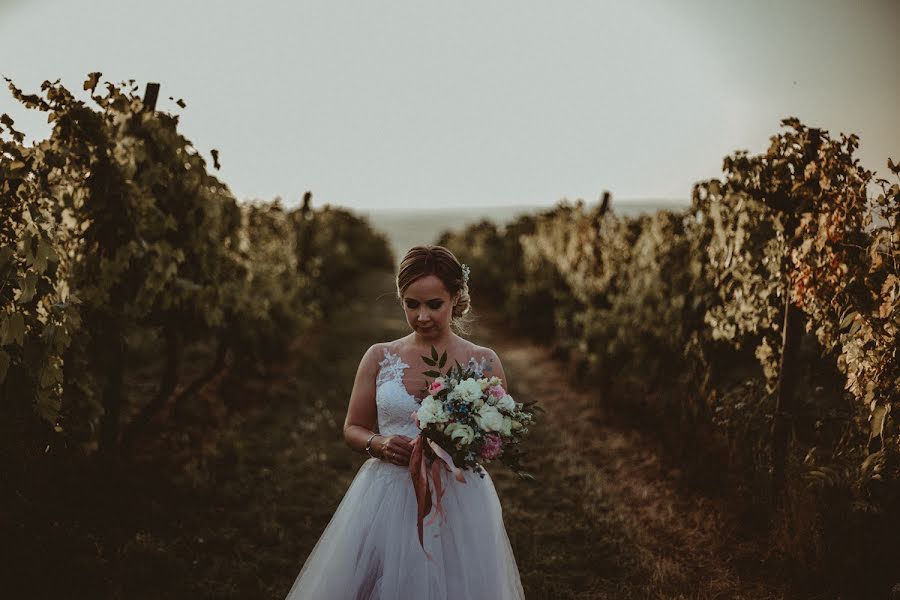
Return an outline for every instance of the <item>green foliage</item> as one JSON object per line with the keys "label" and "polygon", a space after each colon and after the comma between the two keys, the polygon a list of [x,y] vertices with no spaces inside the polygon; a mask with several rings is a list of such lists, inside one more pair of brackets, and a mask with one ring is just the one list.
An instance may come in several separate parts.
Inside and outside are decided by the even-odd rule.
{"label": "green foliage", "polygon": [[[799,398],[793,419],[789,519],[802,537],[790,551],[833,584],[844,585],[862,565],[872,573],[885,561],[886,541],[873,533],[879,529],[897,532],[900,506],[900,431],[892,419],[900,399],[900,366],[897,354],[900,319],[900,186],[861,168],[853,154],[859,142],[854,135],[832,139],[827,132],[805,127],[795,119],[786,119],[766,152],[754,156],[742,151],[724,159],[724,177],[695,184],[690,209],[629,218],[565,202],[542,214],[521,218],[501,231],[487,223],[443,235],[442,242],[473,268],[473,281],[488,290],[512,325],[563,351],[578,373],[599,384],[599,393],[659,432],[668,450],[710,483],[710,465],[719,465],[734,490],[764,512],[769,507],[774,399],[779,374],[786,293],[802,312],[806,330],[799,351]],[[816,548],[850,533],[868,549],[840,569]],[[821,529],[841,522],[840,511],[860,528],[841,534]],[[881,519],[849,517],[847,510],[883,515]],[[814,490],[823,485],[833,490],[826,498]],[[900,168],[888,160],[891,176],[898,178]],[[882,189],[876,198],[866,196],[873,185]],[[819,524],[798,531],[803,520]]]}
{"label": "green foliage", "polygon": [[[47,113],[53,129],[49,138],[27,147],[9,115],[0,116],[0,387],[5,469],[22,472],[46,451],[79,448],[89,453],[100,444],[117,445],[119,428],[141,404],[122,384],[122,374],[138,351],[135,340],[152,340],[167,331],[175,346],[207,340],[224,346],[242,363],[278,355],[295,338],[323,316],[328,302],[349,293],[365,270],[389,267],[393,261],[386,242],[365,220],[343,210],[310,208],[308,195],[303,207],[287,213],[279,203],[238,203],[224,184],[208,172],[205,160],[178,130],[178,116],[146,109],[133,81],[99,86],[101,73],[91,73],[83,84],[91,102],[78,99],[58,82],[44,81],[40,94],[25,94],[7,79],[12,95],[26,107]],[[178,350],[171,348],[172,367],[160,387],[160,408],[177,382]]]}

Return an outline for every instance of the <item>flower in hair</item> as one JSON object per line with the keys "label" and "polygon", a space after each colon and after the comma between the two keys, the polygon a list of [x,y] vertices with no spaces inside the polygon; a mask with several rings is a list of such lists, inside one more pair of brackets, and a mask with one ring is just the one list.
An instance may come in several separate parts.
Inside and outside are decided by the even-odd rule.
{"label": "flower in hair", "polygon": [[462,267],[463,281],[467,283],[469,279],[470,270],[469,266],[462,262],[461,267]]}

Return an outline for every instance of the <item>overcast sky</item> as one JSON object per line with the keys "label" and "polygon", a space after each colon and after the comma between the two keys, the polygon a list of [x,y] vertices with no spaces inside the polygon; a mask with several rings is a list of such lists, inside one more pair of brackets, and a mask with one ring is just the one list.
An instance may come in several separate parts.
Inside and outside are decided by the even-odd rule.
{"label": "overcast sky", "polygon": [[[859,135],[862,165],[884,174],[886,158],[900,159],[900,0],[802,1],[651,0],[614,2],[453,0],[269,1],[0,0],[0,73],[31,93],[46,79],[58,79],[78,93],[88,72],[100,70],[106,81],[160,82],[159,109],[180,112],[182,131],[208,159],[210,148],[220,149],[221,177],[239,198],[282,198],[291,206],[309,189],[317,205],[329,203],[361,208],[437,206],[551,204],[563,198],[595,201],[605,188],[617,199],[688,198],[693,182],[719,175],[723,156],[737,149],[763,152],[783,117],[796,116],[811,126]],[[49,131],[45,116],[28,115],[2,87],[0,105],[30,136],[45,137]],[[188,108],[181,110],[167,97],[184,98]]]}

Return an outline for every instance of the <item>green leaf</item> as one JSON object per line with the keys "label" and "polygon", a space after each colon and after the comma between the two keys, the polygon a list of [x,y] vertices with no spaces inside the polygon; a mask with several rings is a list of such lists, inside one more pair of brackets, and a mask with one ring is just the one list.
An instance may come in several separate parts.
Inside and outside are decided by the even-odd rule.
{"label": "green leaf", "polygon": [[883,435],[885,421],[887,416],[891,410],[891,404],[880,404],[874,403],[871,408],[870,425],[870,439],[877,437],[882,439]]}
{"label": "green leaf", "polygon": [[58,419],[61,406],[61,399],[52,397],[48,390],[41,390],[36,395],[36,406],[38,414],[47,422],[53,424]]}
{"label": "green leaf", "polygon": [[24,337],[25,329],[24,318],[21,313],[13,313],[9,320],[9,329],[7,338],[2,341],[4,345],[10,341],[16,341],[20,346],[24,346]]}
{"label": "green leaf", "polygon": [[447,356],[447,355],[446,351],[444,351],[440,358],[438,365],[439,368],[443,368],[446,362]]}
{"label": "green leaf", "polygon": [[5,268],[8,261],[13,254],[13,249],[8,246],[0,249],[0,268]]}
{"label": "green leaf", "polygon": [[428,357],[422,356],[423,361],[430,366],[436,366],[436,362]]}
{"label": "green leaf", "polygon": [[33,268],[38,274],[43,274],[47,266],[48,258],[55,256],[52,248],[42,236],[38,242],[37,250],[34,257]]}
{"label": "green leaf", "polygon": [[841,321],[839,326],[839,330],[843,330],[850,325],[858,314],[856,311],[850,311]]}
{"label": "green leaf", "polygon": [[438,359],[438,354],[436,348],[432,344],[431,349],[431,356],[432,360],[437,361]]}
{"label": "green leaf", "polygon": [[92,72],[84,82],[83,87],[84,90],[93,93],[99,81],[102,74],[101,72]]}
{"label": "green leaf", "polygon": [[441,376],[441,373],[437,371],[431,370],[430,370],[423,373],[425,376],[430,377],[436,378]]}
{"label": "green leaf", "polygon": [[33,272],[29,272],[24,277],[20,277],[19,280],[21,294],[17,301],[20,305],[29,302],[34,296],[38,279],[38,274]]}

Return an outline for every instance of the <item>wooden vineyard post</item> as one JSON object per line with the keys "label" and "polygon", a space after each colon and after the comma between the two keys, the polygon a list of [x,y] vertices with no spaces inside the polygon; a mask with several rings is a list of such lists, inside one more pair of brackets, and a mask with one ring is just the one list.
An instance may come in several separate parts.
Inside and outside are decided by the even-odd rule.
{"label": "wooden vineyard post", "polygon": [[602,195],[601,203],[599,213],[601,216],[606,214],[610,207],[611,199],[611,193],[607,190],[605,190]]}
{"label": "wooden vineyard post", "polygon": [[160,84],[156,83],[148,82],[146,86],[143,102],[145,109],[150,111],[154,111],[156,106],[157,101],[160,88]]}
{"label": "wooden vineyard post", "polygon": [[[114,461],[115,453],[119,448],[122,407],[125,401],[124,372],[127,364],[126,347],[122,313],[125,300],[121,296],[122,292],[118,287],[111,292],[111,317],[107,319],[106,330],[102,336],[107,353],[105,363],[107,378],[102,393],[104,412],[101,418],[98,454],[98,459],[102,465],[109,466]],[[115,181],[113,164],[107,159],[100,162],[102,167],[92,194],[107,194]],[[144,108],[151,111],[155,109],[160,87],[159,83],[147,83],[143,103]],[[107,236],[116,243],[116,236],[107,232]]]}
{"label": "wooden vineyard post", "polygon": [[[772,486],[774,507],[778,508],[783,505],[786,486],[786,473],[789,445],[793,430],[799,348],[803,331],[803,312],[793,303],[791,279],[788,275],[785,287],[784,308],[784,318],[782,332],[782,351],[780,360],[775,411],[772,428]],[[793,250],[800,241],[796,232],[800,215],[812,208],[812,203],[809,194],[793,199],[797,201],[794,207],[790,201],[784,207],[791,209],[786,215],[785,231],[789,234],[786,251],[782,261],[782,273],[789,275],[793,267],[791,258]],[[802,164],[804,168],[816,159],[821,143],[820,131],[816,129],[810,129],[809,139],[805,146]],[[811,191],[813,195],[820,192],[817,185],[813,184]]]}
{"label": "wooden vineyard post", "polygon": [[786,468],[788,448],[793,422],[797,373],[797,352],[802,332],[802,313],[792,302],[789,288],[785,294],[785,303],[782,336],[782,352],[780,361],[775,412],[772,432],[773,444],[773,499],[776,507],[781,506],[786,484]]}
{"label": "wooden vineyard post", "polygon": [[297,235],[298,239],[297,244],[298,271],[302,273],[309,273],[310,259],[313,235],[313,226],[311,204],[312,194],[310,191],[306,191],[303,198],[302,204],[297,221]]}

